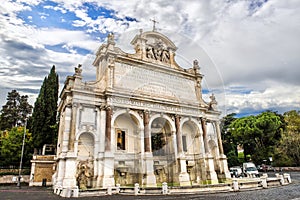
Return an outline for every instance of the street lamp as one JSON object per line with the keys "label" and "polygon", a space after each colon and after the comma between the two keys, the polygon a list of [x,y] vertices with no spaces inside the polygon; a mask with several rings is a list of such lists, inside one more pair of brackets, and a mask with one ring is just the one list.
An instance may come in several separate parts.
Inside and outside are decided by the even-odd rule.
{"label": "street lamp", "polygon": [[27,119],[25,118],[24,128],[23,139],[22,144],[21,157],[20,161],[19,172],[17,185],[20,189],[21,185],[21,179],[22,163],[24,151],[25,140],[26,132]]}

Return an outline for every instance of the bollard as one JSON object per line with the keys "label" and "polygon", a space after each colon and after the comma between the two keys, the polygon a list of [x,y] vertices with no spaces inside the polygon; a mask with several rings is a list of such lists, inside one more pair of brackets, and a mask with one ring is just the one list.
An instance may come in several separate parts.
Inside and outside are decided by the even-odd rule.
{"label": "bollard", "polygon": [[79,197],[79,191],[77,186],[73,188],[72,191],[72,197]]}
{"label": "bollard", "polygon": [[72,193],[72,192],[70,188],[67,188],[65,192],[65,197],[70,198]]}
{"label": "bollard", "polygon": [[162,194],[168,194],[168,186],[166,182],[163,182],[162,185]]}
{"label": "bollard", "polygon": [[280,185],[284,185],[284,180],[283,175],[279,175],[278,177],[280,180]]}
{"label": "bollard", "polygon": [[116,193],[120,193],[120,184],[116,184]]}
{"label": "bollard", "polygon": [[267,178],[265,177],[261,177],[261,181],[263,181],[261,183],[263,188],[267,188]]}
{"label": "bollard", "polygon": [[112,195],[112,187],[110,186],[108,186],[107,190],[107,194],[110,195]]}
{"label": "bollard", "polygon": [[283,175],[286,180],[287,178],[288,183],[291,183],[291,179],[290,174],[284,173]]}
{"label": "bollard", "polygon": [[233,191],[238,191],[239,190],[238,181],[237,180],[233,180]]}
{"label": "bollard", "polygon": [[134,191],[135,195],[138,195],[139,191],[139,184],[137,183],[135,183],[134,187]]}

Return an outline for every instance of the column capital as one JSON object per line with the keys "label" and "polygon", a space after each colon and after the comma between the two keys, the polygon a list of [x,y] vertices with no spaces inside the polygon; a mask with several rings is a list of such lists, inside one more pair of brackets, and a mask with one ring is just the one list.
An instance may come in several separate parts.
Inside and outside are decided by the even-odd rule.
{"label": "column capital", "polygon": [[109,105],[105,105],[104,109],[107,110],[112,110],[112,106]]}

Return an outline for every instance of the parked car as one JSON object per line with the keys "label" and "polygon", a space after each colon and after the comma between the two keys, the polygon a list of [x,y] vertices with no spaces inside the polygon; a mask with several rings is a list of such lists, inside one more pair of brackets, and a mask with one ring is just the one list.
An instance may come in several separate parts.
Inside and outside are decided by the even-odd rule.
{"label": "parked car", "polygon": [[234,167],[230,167],[229,170],[232,178],[233,177],[237,177],[235,178],[240,177],[243,175],[242,170],[240,166],[232,166]]}
{"label": "parked car", "polygon": [[270,165],[262,164],[263,165],[258,165],[257,167],[258,171],[263,172],[267,172],[274,171],[275,172],[276,171],[275,168]]}
{"label": "parked car", "polygon": [[271,165],[267,165],[263,164],[262,167],[262,171],[264,172],[275,171],[275,170]]}
{"label": "parked car", "polygon": [[246,177],[259,177],[259,173],[254,163],[250,162],[246,162],[248,163],[243,163],[243,172]]}

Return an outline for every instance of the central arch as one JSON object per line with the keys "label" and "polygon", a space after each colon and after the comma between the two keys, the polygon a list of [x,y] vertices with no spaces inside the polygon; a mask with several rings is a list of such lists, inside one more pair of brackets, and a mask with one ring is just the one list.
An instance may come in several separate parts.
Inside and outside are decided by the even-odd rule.
{"label": "central arch", "polygon": [[182,139],[183,151],[185,154],[187,167],[187,171],[189,175],[192,184],[197,183],[201,178],[201,169],[199,161],[200,156],[201,152],[201,146],[200,142],[201,134],[199,126],[195,120],[190,118],[186,118],[182,120],[182,124],[181,128],[182,132]]}
{"label": "central arch", "polygon": [[156,179],[156,183],[161,184],[164,182],[173,183],[174,181],[174,174],[176,166],[176,162],[174,150],[174,126],[172,122],[168,116],[160,115],[155,115],[150,122],[151,132],[151,147],[153,156],[154,168],[154,172]]}

